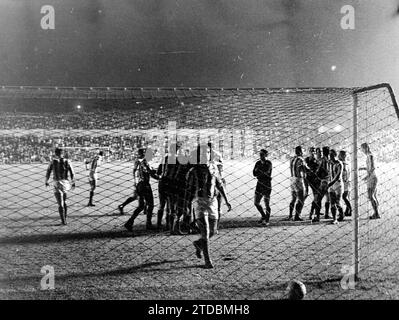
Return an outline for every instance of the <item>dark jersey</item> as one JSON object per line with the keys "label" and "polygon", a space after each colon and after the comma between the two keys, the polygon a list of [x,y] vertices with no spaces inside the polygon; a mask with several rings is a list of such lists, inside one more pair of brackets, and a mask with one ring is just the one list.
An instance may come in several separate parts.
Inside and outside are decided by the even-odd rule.
{"label": "dark jersey", "polygon": [[317,177],[316,173],[319,166],[318,162],[317,162],[316,158],[308,157],[305,160],[306,165],[305,169],[306,175],[307,180],[312,181],[316,180],[317,178]]}
{"label": "dark jersey", "polygon": [[71,165],[67,159],[61,158],[54,158],[50,163],[47,170],[46,175],[46,179],[48,180],[51,174],[52,171],[53,173],[53,178],[55,181],[66,180],[68,179],[68,172],[69,174],[71,179],[74,179],[74,171]]}
{"label": "dark jersey", "polygon": [[323,157],[320,162],[319,168],[318,169],[316,173],[318,178],[323,180],[328,179],[329,175],[329,168],[330,162],[327,157]]}
{"label": "dark jersey", "polygon": [[272,165],[271,161],[267,160],[263,161],[262,160],[258,160],[255,165],[254,169],[253,170],[253,175],[261,182],[270,182],[272,178]]}
{"label": "dark jersey", "polygon": [[[178,162],[176,156],[173,160],[175,161],[169,161],[170,158],[167,154],[164,158],[163,162],[158,168],[158,172],[157,172],[159,176],[162,180],[166,180],[171,181],[175,180],[178,168]],[[171,162],[173,163],[168,163]]]}
{"label": "dark jersey", "polygon": [[184,186],[186,182],[186,177],[188,173],[188,172],[192,166],[188,163],[186,164],[182,164],[178,162],[177,164],[177,168],[175,178],[176,181],[179,186],[180,187],[184,187]]}

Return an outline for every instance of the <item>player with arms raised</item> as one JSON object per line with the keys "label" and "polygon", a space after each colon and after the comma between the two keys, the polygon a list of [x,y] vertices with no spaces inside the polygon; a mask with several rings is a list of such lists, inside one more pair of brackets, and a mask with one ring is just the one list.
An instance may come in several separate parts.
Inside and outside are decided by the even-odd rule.
{"label": "player with arms raised", "polygon": [[[71,164],[68,160],[63,157],[63,150],[60,148],[55,148],[55,157],[51,161],[48,166],[46,173],[45,180],[45,186],[48,187],[50,183],[48,183],[51,173],[53,173],[54,195],[56,199],[58,205],[58,209],[61,219],[62,224],[66,226],[67,212],[67,191],[75,188],[75,182],[74,180],[75,176],[73,168]],[[72,181],[68,180],[68,175]]]}

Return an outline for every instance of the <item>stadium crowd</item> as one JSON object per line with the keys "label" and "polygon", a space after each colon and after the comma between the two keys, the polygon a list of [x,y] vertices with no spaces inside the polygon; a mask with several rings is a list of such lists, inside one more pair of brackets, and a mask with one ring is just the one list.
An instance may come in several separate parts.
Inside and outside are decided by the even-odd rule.
{"label": "stadium crowd", "polygon": [[[133,151],[141,146],[152,147],[155,152],[164,145],[165,141],[158,136],[134,132],[134,130],[164,130],[168,125],[168,119],[177,119],[168,112],[173,108],[157,109],[148,109],[140,108],[132,114],[131,110],[108,110],[99,109],[94,112],[39,113],[17,112],[4,112],[0,118],[0,163],[4,164],[21,163],[44,162],[49,161],[53,147],[60,146],[66,148],[67,157],[75,161],[80,161],[91,156],[93,149],[102,149],[110,151],[110,160],[131,160]],[[259,119],[253,119],[252,137],[244,134],[242,129],[239,137],[232,138],[234,129],[225,131],[225,123],[219,123],[216,115],[214,125],[217,131],[224,133],[217,137],[219,144],[219,150],[225,159],[238,159],[255,155],[264,145],[270,148],[272,158],[288,159],[294,145],[336,146],[336,148],[350,150],[350,142],[344,139],[342,134],[326,133],[316,135],[307,129],[294,130],[284,127],[266,129],[259,124]],[[371,134],[367,133],[369,142],[373,147],[374,153],[379,162],[388,162],[399,159],[399,150],[395,147],[399,137],[399,132],[393,128],[388,128]],[[204,130],[209,126],[199,118],[199,114],[194,109],[193,114],[184,113],[179,118],[185,128]],[[191,137],[182,137],[189,143],[197,142]],[[209,135],[209,140],[214,139]]]}

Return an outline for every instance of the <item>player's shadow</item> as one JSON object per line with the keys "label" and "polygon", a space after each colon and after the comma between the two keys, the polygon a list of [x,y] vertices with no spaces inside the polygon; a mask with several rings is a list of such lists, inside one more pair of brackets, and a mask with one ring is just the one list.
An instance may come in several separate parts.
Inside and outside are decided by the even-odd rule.
{"label": "player's shadow", "polygon": [[[80,272],[73,272],[65,274],[57,274],[57,280],[64,280],[80,278],[84,278],[114,276],[129,275],[137,273],[151,273],[159,271],[164,272],[173,271],[177,269],[196,269],[204,266],[196,264],[188,265],[179,265],[186,260],[181,259],[179,260],[165,260],[145,263],[129,267],[108,270]],[[37,275],[27,275],[25,276],[19,276],[6,279],[2,281],[4,285],[8,282],[14,285],[20,281],[26,285],[26,282],[30,280],[33,281],[37,281],[38,277]],[[169,264],[170,266],[164,267]]]}
{"label": "player's shadow", "polygon": [[[41,223],[40,225],[29,225],[29,228],[35,230],[35,229],[37,230],[42,228],[51,227],[59,227],[63,226],[61,222],[57,223],[55,223],[45,224]],[[13,230],[17,230],[26,229],[26,225],[9,225],[8,224],[7,229]],[[1,243],[1,239],[0,241]]]}
{"label": "player's shadow", "polygon": [[118,213],[110,213],[108,214],[95,214],[77,215],[72,214],[71,213],[70,218],[96,218],[113,217],[123,217],[127,215],[122,215]]}
{"label": "player's shadow", "polygon": [[[124,229],[123,226],[115,230],[96,230],[80,231],[68,229],[69,225],[61,227],[66,229],[62,234],[57,232],[41,234],[31,234],[4,236],[0,239],[0,244],[30,244],[53,243],[65,241],[78,241],[93,240],[110,239],[131,238],[149,236],[171,236],[169,231],[146,230],[145,224],[139,224],[133,226],[133,232],[130,232]],[[331,224],[331,220],[322,220],[317,223],[313,223],[309,220],[299,221],[285,221],[284,218],[270,219],[270,226],[265,226],[258,223],[259,219],[251,218],[232,218],[228,219],[222,219],[219,229],[224,230],[239,228],[262,228],[266,229],[276,227],[302,227],[314,225],[326,225]],[[340,224],[351,222],[349,219]],[[20,228],[26,230],[26,224]],[[18,228],[13,228],[16,233]]]}
{"label": "player's shadow", "polygon": [[[56,213],[52,215],[45,215],[38,217],[25,216],[21,216],[16,218],[1,218],[0,221],[7,223],[10,222],[23,222],[25,225],[30,222],[38,222],[38,221],[42,222],[46,220],[60,220],[58,213]],[[124,217],[128,215],[122,215],[119,213],[112,212],[114,213],[102,214],[69,214],[68,217],[73,219],[75,218],[79,219],[80,218],[93,218],[114,217]]]}
{"label": "player's shadow", "polygon": [[[117,230],[107,231],[100,230],[96,231],[76,232],[72,231],[68,233],[66,229],[65,233],[52,233],[40,234],[20,235],[0,238],[0,244],[30,244],[53,243],[65,241],[75,241],[96,240],[107,239],[130,238],[134,236],[141,235],[144,233],[149,234],[144,230],[140,232],[139,230],[133,234],[126,231],[121,229]],[[64,228],[68,228],[68,226],[62,226]]]}
{"label": "player's shadow", "polygon": [[[250,228],[262,228],[285,227],[312,226],[323,225],[327,225],[332,223],[332,219],[320,219],[320,221],[315,223],[308,219],[304,219],[303,221],[288,221],[285,217],[273,218],[270,219],[270,224],[267,226],[259,223],[259,218],[222,218],[218,229]],[[340,223],[347,223],[352,221],[348,218]]]}
{"label": "player's shadow", "polygon": [[[8,223],[15,222],[23,222],[25,227],[26,227],[26,224],[30,222],[35,222],[39,221],[42,222],[46,220],[55,220],[55,219],[59,220],[61,218],[57,217],[44,215],[40,217],[37,217],[23,216],[16,218],[1,218],[0,222],[10,224]],[[8,225],[6,226],[9,227]]]}
{"label": "player's shadow", "polygon": [[[33,217],[25,216],[27,217],[9,218],[5,218],[0,219],[1,223],[11,230],[16,230],[28,228],[35,230],[36,229],[40,229],[48,227],[62,227],[59,217],[54,215],[47,215],[39,217]],[[73,223],[74,219],[80,219],[84,218],[91,219],[98,219],[108,217],[112,218],[117,217],[124,217],[124,215],[120,215],[120,213],[111,213],[109,214],[100,214],[96,215],[92,214],[88,215],[76,215],[74,214],[68,215],[68,221]],[[39,222],[41,224],[34,224]]]}

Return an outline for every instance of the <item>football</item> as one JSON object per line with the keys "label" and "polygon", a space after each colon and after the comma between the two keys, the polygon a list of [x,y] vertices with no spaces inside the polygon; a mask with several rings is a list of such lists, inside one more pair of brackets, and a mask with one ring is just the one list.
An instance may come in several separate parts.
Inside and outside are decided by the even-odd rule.
{"label": "football", "polygon": [[306,295],[306,287],[302,282],[297,280],[293,280],[288,284],[287,291],[288,300],[302,300]]}

